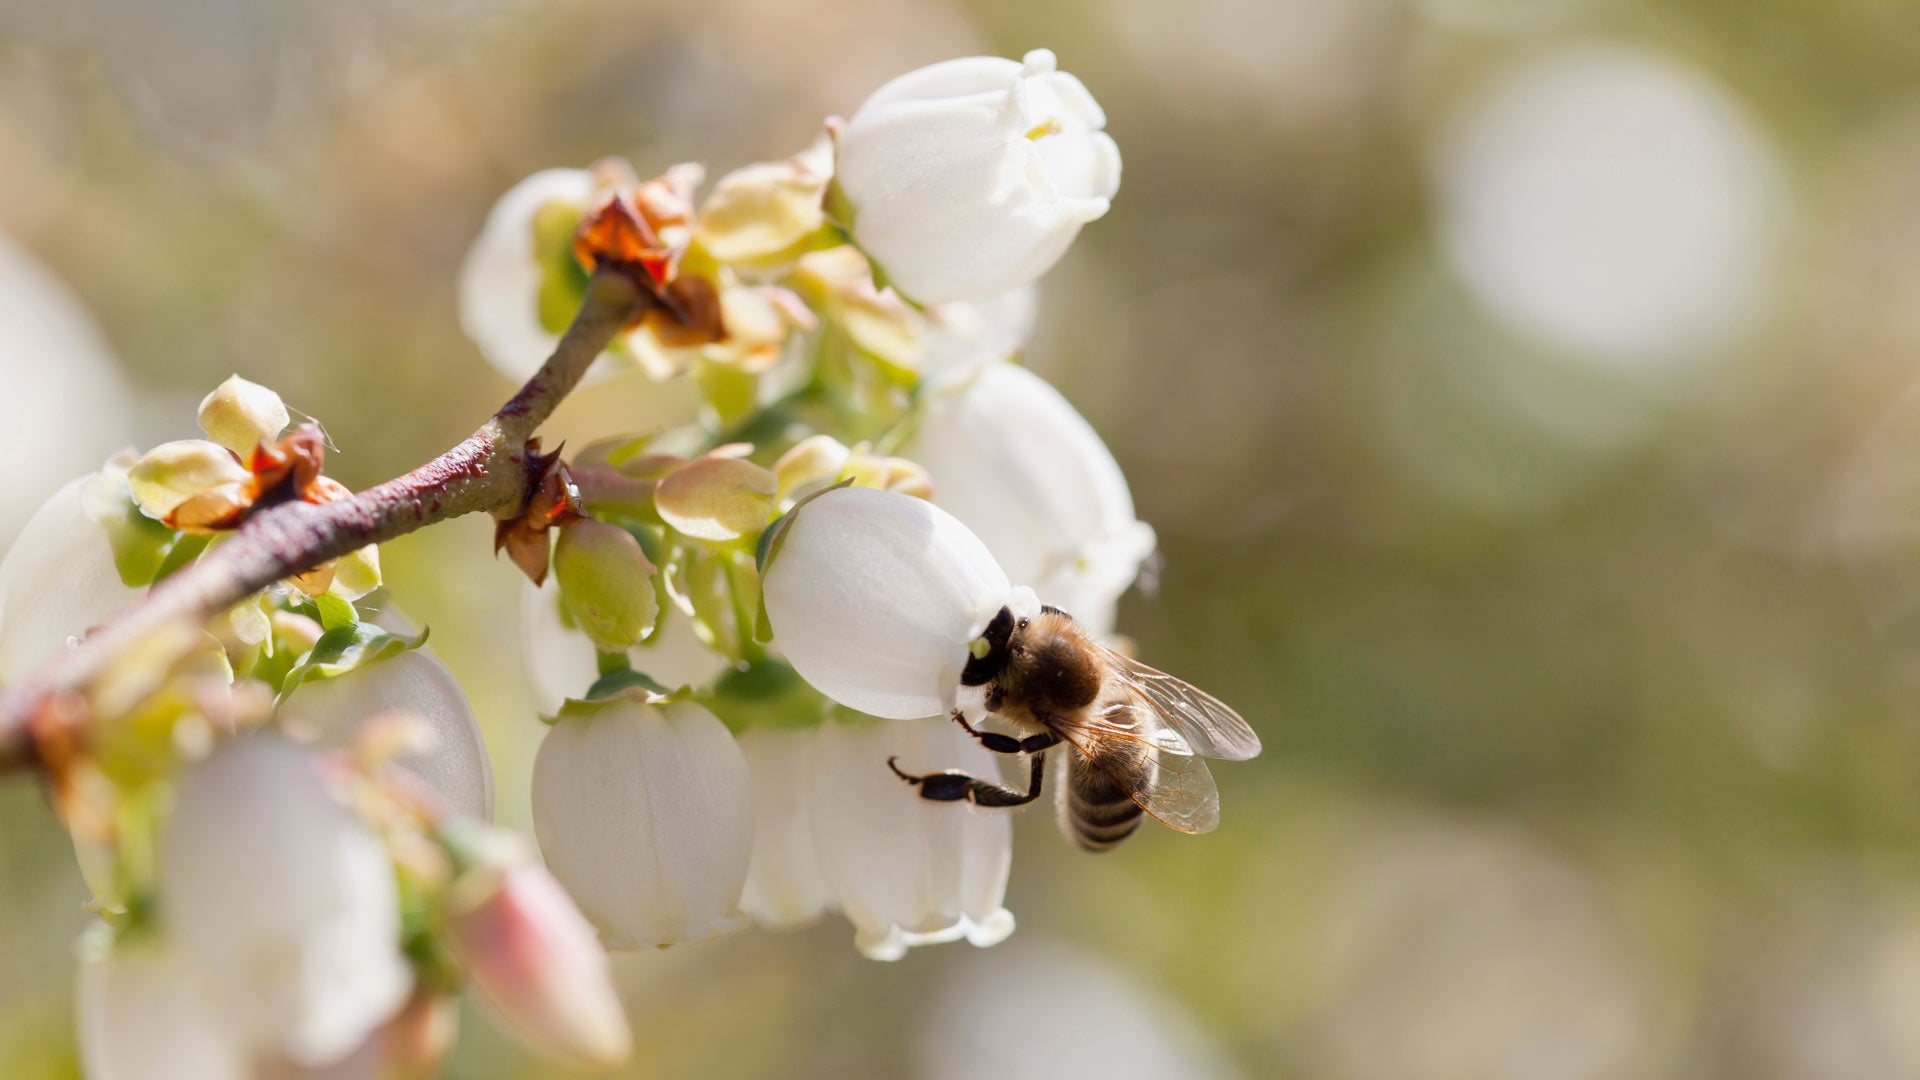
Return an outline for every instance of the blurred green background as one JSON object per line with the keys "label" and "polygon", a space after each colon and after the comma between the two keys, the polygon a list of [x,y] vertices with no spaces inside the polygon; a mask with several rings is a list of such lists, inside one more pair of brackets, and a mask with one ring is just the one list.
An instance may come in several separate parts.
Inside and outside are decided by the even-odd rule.
{"label": "blurred green background", "polygon": [[[1203,839],[1152,829],[1104,858],[1078,854],[1041,811],[1020,817],[1010,901],[1021,929],[999,949],[927,948],[892,966],[859,960],[844,921],[618,959],[645,1077],[1001,1076],[999,1062],[1123,1047],[1166,1077],[1895,1077],[1920,1075],[1920,405],[1920,27],[1912,0],[1242,0],[530,2],[503,0],[0,0],[0,232],[63,280],[100,325],[131,386],[129,424],[102,431],[100,410],[9,396],[5,536],[50,489],[115,446],[189,434],[196,399],[233,370],[273,386],[332,433],[331,471],[355,487],[386,478],[457,440],[511,391],[459,333],[451,281],[492,199],[529,171],[623,153],[646,170],[693,158],[718,171],[791,152],[890,75],[945,57],[1051,46],[1104,104],[1127,169],[1115,206],[1047,280],[1029,364],[1056,381],[1111,443],[1164,547],[1156,588],[1129,596],[1121,620],[1148,659],[1234,702],[1266,739],[1260,760],[1218,767],[1224,825]],[[468,687],[494,752],[503,821],[523,825],[536,722],[519,655],[517,574],[490,556],[488,522],[468,519],[387,546],[388,580]],[[65,838],[29,781],[0,780],[0,1076],[72,1076],[71,951],[85,896]],[[569,403],[555,426],[575,439],[648,428],[684,409],[686,390],[630,376]],[[469,1010],[452,1077],[553,1076]],[[10,384],[59,356],[0,355]],[[49,440],[85,451],[53,467],[34,448]]]}

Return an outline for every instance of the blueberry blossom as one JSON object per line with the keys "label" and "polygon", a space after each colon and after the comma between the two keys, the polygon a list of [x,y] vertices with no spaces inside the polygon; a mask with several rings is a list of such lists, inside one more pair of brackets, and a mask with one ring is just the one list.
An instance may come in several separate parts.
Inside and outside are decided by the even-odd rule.
{"label": "blueberry blossom", "polygon": [[1002,904],[1011,864],[1011,821],[1005,813],[925,800],[883,766],[897,755],[903,768],[924,772],[953,768],[990,776],[997,767],[992,754],[944,718],[828,722],[819,728],[809,780],[809,805],[814,849],[821,873],[856,932],[856,946],[867,958],[898,960],[909,947],[965,939],[978,947],[994,945],[1012,933],[1015,920]]}
{"label": "blueberry blossom", "polygon": [[808,923],[836,904],[832,888],[823,876],[816,853],[811,804],[818,738],[816,729],[755,727],[743,732],[738,741],[750,769],[755,806],[755,827],[752,854],[741,900],[742,909],[760,925],[778,929]]}
{"label": "blueberry blossom", "polygon": [[131,513],[122,467],[74,480],[59,488],[33,515],[0,562],[0,685],[15,681],[138,597],[140,591],[122,580],[108,530],[91,516],[90,489],[106,487],[110,497],[117,491],[120,505]]}
{"label": "blueberry blossom", "polygon": [[1120,157],[1114,141],[1102,131],[1106,116],[1078,78],[1057,69],[1053,52],[1039,48],[1018,62],[991,56],[944,61],[897,77],[871,95],[837,136],[836,183],[855,238],[899,291],[922,304],[989,299],[1034,281],[1062,256],[1082,225],[1105,215],[1120,181]]}
{"label": "blueberry blossom", "polygon": [[[582,277],[571,259],[572,230],[595,197],[597,184],[591,171],[580,169],[548,169],[524,178],[495,203],[462,268],[457,289],[462,327],[497,371],[516,382],[531,376],[552,352],[570,314],[567,283]],[[594,368],[598,373],[609,368],[604,357]]]}
{"label": "blueberry blossom", "polygon": [[221,1024],[219,1013],[205,999],[200,973],[180,949],[156,936],[145,940],[115,943],[110,952],[99,939],[87,941],[90,954],[82,960],[76,987],[79,1052],[85,1075],[92,1080],[246,1080],[252,1074],[248,1050]]}
{"label": "blueberry blossom", "polygon": [[746,926],[738,905],[753,844],[753,798],[746,761],[725,726],[707,709],[686,700],[663,705],[622,697],[599,701],[568,703],[542,742],[533,770],[532,803],[535,832],[547,863],[611,947],[628,948],[693,941]]}
{"label": "blueberry blossom", "polygon": [[449,809],[474,819],[491,820],[494,796],[492,772],[482,733],[464,692],[449,667],[425,647],[400,652],[328,678],[308,679],[295,686],[279,710],[284,722],[308,729],[326,746],[345,748],[368,719],[393,711],[405,711],[421,718],[430,737],[429,744],[401,755],[396,762],[416,774],[445,799]]}
{"label": "blueberry blossom", "polygon": [[400,904],[393,865],[381,841],[331,796],[311,753],[284,739],[262,735],[226,743],[185,774],[160,847],[160,908],[185,955],[202,974],[211,1002],[247,1047],[305,1066],[323,1066],[342,1059],[405,1003],[414,981],[400,950]]}
{"label": "blueberry blossom", "polygon": [[1001,607],[1014,607],[1017,615],[1037,612],[1039,604],[1031,589],[1014,586],[983,543],[950,513],[911,495],[850,486],[829,491],[794,511],[775,541],[763,579],[763,597],[774,637],[792,666],[813,687],[842,705],[878,717],[909,718],[944,715],[954,707],[970,646]]}
{"label": "blueberry blossom", "polygon": [[901,453],[925,466],[933,482],[934,500],[977,534],[1012,580],[1029,584],[1048,602],[1068,611],[1097,635],[1113,632],[1117,599],[1132,583],[1156,544],[1152,528],[1137,520],[1127,481],[1104,442],[1072,405],[1041,377],[1018,365],[996,363],[924,393],[912,437]]}

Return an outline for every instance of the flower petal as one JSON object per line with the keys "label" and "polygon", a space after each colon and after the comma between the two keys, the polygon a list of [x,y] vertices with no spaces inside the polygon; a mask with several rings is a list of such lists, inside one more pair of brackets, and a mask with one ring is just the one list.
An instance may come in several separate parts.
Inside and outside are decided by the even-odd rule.
{"label": "flower petal", "polygon": [[897,493],[851,487],[827,492],[799,509],[764,572],[763,596],[776,641],[793,667],[814,687],[845,706],[877,716],[903,718],[943,714],[951,707],[972,640],[1014,595],[1007,578],[985,546],[952,515],[920,499]]}

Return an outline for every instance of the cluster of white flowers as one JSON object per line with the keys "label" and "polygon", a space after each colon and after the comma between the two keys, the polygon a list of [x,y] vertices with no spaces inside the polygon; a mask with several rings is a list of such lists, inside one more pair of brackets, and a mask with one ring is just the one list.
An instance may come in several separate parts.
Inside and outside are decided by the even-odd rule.
{"label": "cluster of white flowers", "polygon": [[[128,658],[87,689],[87,745],[48,760],[52,787],[102,916],[80,983],[81,1042],[90,1076],[431,1075],[451,1040],[451,994],[469,984],[532,1046],[586,1066],[618,1061],[631,1047],[602,948],[684,943],[748,926],[791,927],[839,910],[866,956],[894,960],[919,943],[1004,940],[1011,828],[1004,812],[929,801],[890,768],[995,775],[999,759],[949,720],[971,652],[995,613],[1065,606],[1096,636],[1113,634],[1116,604],[1154,548],[1111,453],[1064,397],[1018,362],[1036,307],[1034,284],[1117,191],[1119,155],[1088,90],[1039,49],[1018,62],[979,56],[896,78],[800,155],[727,173],[695,204],[703,170],[680,164],[647,181],[618,161],[530,176],[494,207],[460,276],[461,321],[494,366],[518,379],[537,370],[580,305],[591,273],[627,273],[654,301],[596,365],[695,381],[704,403],[698,422],[539,457],[527,509],[499,527],[499,545],[527,575],[526,630],[534,678],[553,715],[533,769],[532,816],[546,868],[490,824],[494,792],[486,746],[457,679],[389,603],[372,547],[274,585],[214,622]],[[256,503],[347,497],[321,470],[326,441],[265,388],[235,377],[202,402],[199,437],[123,455],[54,494],[0,565],[0,683],[38,666],[243,522]]]}
{"label": "cluster of white flowers", "polygon": [[[1006,814],[928,802],[885,767],[892,756],[918,771],[958,768],[995,776],[995,757],[947,720],[971,639],[1009,596],[1037,611],[1036,592],[1102,636],[1113,633],[1116,604],[1155,547],[1114,458],[1089,424],[1043,379],[1017,362],[1036,312],[1034,281],[1062,255],[1082,224],[1104,213],[1119,181],[1119,156],[1093,98],[1042,49],[1019,61],[980,57],[938,64],[889,82],[817,146],[789,161],[748,166],[721,179],[697,211],[684,190],[667,213],[658,197],[686,167],[637,188],[618,164],[536,173],[497,203],[463,273],[462,322],[503,375],[522,378],[540,363],[584,282],[574,225],[628,190],[680,275],[720,298],[722,334],[695,347],[669,347],[676,328],[649,320],[618,340],[595,370],[607,374],[625,361],[654,377],[693,376],[708,400],[700,425],[590,448],[569,463],[589,515],[633,534],[636,551],[554,567],[558,581],[526,591],[524,624],[533,679],[554,719],[534,772],[533,811],[547,861],[612,946],[664,945],[756,923],[778,929],[843,912],[866,956],[896,959],[911,945],[960,939],[992,945],[1013,929],[1002,901],[1011,862]],[[609,637],[578,599],[643,553],[660,601],[631,632]],[[770,522],[815,495],[784,538],[777,572],[751,556]],[[950,545],[926,545],[912,531],[929,521]],[[819,493],[844,480],[856,491]]]}

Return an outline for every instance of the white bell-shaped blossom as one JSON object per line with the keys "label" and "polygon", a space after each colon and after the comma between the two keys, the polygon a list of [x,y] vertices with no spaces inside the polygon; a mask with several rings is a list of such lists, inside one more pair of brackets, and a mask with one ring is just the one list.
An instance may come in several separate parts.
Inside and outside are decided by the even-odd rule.
{"label": "white bell-shaped blossom", "polygon": [[347,1055],[404,1003],[412,986],[412,974],[399,951],[400,913],[393,863],[381,842],[330,795],[309,751],[276,736],[256,736],[225,744],[184,775],[160,851],[161,914],[186,955],[203,976],[213,1005],[248,1045],[304,1066],[326,1065]]}
{"label": "white bell-shaped blossom", "polygon": [[536,244],[536,219],[543,209],[556,204],[586,210],[594,195],[595,181],[589,170],[549,169],[529,175],[504,194],[492,208],[461,270],[457,289],[461,325],[489,362],[503,375],[518,382],[529,378],[550,356],[559,339],[559,331],[548,328],[541,315],[541,293],[551,268],[544,264]]}
{"label": "white bell-shaped blossom", "polygon": [[852,237],[902,293],[923,304],[989,299],[1033,282],[1064,254],[1082,225],[1105,214],[1120,182],[1120,157],[1099,106],[1077,77],[1056,70],[1054,53],[1040,48],[1019,62],[995,57],[974,57],[941,62],[897,77],[868,98],[837,138],[836,179],[852,215]]}
{"label": "white bell-shaped blossom", "polygon": [[810,802],[818,729],[756,727],[743,732],[738,742],[751,774],[756,813],[752,855],[740,907],[760,925],[783,929],[809,922],[833,906],[834,896],[820,869],[815,850]]}
{"label": "white bell-shaped blossom", "polygon": [[927,800],[888,769],[888,758],[898,756],[900,769],[917,774],[955,768],[988,777],[997,775],[995,757],[945,718],[825,723],[820,729],[811,776],[811,812],[816,856],[842,911],[855,927],[857,948],[870,959],[897,960],[912,946],[965,939],[977,946],[995,945],[1013,931],[1014,920],[1003,904],[1011,863],[1010,819],[1006,812]]}
{"label": "white bell-shaped blossom", "polygon": [[85,958],[79,968],[76,999],[79,1053],[87,1080],[250,1080],[250,1052],[226,1027],[203,993],[200,974],[182,951],[169,942],[154,938],[117,942],[111,950]]}
{"label": "white bell-shaped blossom", "polygon": [[663,707],[620,700],[593,706],[573,706],[563,713],[542,741],[533,769],[532,806],[535,831],[548,866],[613,948],[684,943],[740,929],[748,922],[737,907],[753,845],[754,800],[746,761],[725,726],[705,708],[683,700]]}
{"label": "white bell-shaped blossom", "polygon": [[919,498],[867,488],[849,487],[825,493],[796,511],[763,577],[763,599],[776,640],[790,664],[815,689],[847,707],[876,716],[898,718],[944,715],[954,706],[971,643],[1000,609],[1011,605],[1022,615],[1039,607],[1030,589],[1015,589],[984,544],[951,514]]}
{"label": "white bell-shaped blossom", "polygon": [[379,714],[400,709],[424,719],[432,740],[423,748],[400,755],[395,762],[420,776],[446,800],[450,809],[471,818],[491,820],[494,794],[491,764],[478,722],[461,686],[447,665],[424,646],[381,659],[343,674],[299,682],[280,709],[281,716],[313,733],[324,746],[347,748],[364,721]]}
{"label": "white bell-shaped blossom", "polygon": [[107,531],[92,520],[85,510],[84,489],[97,478],[93,474],[64,484],[35,512],[0,562],[0,685],[17,680],[139,597],[142,591],[125,584],[118,573]]}
{"label": "white bell-shaped blossom", "polygon": [[932,479],[935,503],[949,511],[982,539],[1012,580],[1029,584],[1048,603],[1068,611],[1097,634],[1112,633],[1117,599],[1132,583],[1156,545],[1152,528],[1137,520],[1125,476],[1098,434],[1057,390],[1025,367],[997,362],[964,381],[928,392],[917,418],[915,433],[900,453],[924,466]]}
{"label": "white bell-shaped blossom", "polygon": [[[23,509],[56,488],[60,478],[89,467],[135,439],[129,426],[137,413],[115,356],[86,310],[71,291],[26,251],[0,235],[0,375],[14,404],[0,433],[0,505]],[[21,519],[15,511],[0,516],[0,544],[13,534]]]}
{"label": "white bell-shaped blossom", "polygon": [[[566,699],[582,697],[599,676],[596,647],[584,634],[562,622],[557,584],[551,577],[543,586],[525,585],[522,594],[522,632],[530,679],[540,708],[548,713],[558,710]],[[632,667],[670,688],[708,685],[727,670],[730,660],[698,639],[691,619],[683,611],[663,611],[654,637],[625,651]]]}

